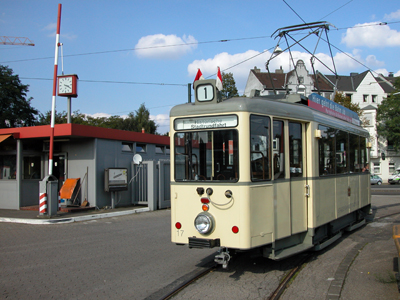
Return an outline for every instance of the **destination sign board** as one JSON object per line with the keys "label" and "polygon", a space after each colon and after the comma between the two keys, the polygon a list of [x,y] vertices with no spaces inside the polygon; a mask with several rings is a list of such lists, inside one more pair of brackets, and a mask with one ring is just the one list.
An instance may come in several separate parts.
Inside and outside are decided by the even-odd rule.
{"label": "destination sign board", "polygon": [[315,93],[313,93],[308,96],[308,106],[324,113],[338,118],[346,121],[353,124],[360,126],[360,121],[357,113],[335,102],[323,97]]}
{"label": "destination sign board", "polygon": [[236,127],[238,124],[238,119],[236,115],[225,115],[221,116],[203,117],[190,118],[176,119],[174,123],[174,130],[183,130],[204,129],[210,129],[225,128]]}

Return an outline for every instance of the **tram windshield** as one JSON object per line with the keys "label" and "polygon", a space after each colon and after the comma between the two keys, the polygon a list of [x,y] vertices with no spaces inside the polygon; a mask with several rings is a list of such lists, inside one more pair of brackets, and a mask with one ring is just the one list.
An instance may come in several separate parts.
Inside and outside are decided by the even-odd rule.
{"label": "tram windshield", "polygon": [[181,132],[175,134],[174,140],[175,148],[175,180],[180,181],[195,181],[200,180],[213,181],[217,180],[222,181],[238,181],[238,134],[237,130],[220,130],[217,131]]}

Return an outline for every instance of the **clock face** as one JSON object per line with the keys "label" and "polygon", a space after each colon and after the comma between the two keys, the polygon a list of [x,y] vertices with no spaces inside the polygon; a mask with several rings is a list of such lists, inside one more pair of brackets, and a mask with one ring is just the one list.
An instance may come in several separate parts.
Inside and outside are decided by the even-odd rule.
{"label": "clock face", "polygon": [[214,99],[214,87],[210,84],[205,84],[197,86],[196,92],[197,94],[197,100],[202,102],[203,101],[210,101]]}
{"label": "clock face", "polygon": [[59,94],[65,94],[72,93],[72,77],[63,77],[59,78]]}

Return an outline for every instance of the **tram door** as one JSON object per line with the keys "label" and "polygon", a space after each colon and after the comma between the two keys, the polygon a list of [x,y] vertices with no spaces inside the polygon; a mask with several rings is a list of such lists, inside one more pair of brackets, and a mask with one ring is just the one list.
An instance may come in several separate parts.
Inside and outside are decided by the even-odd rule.
{"label": "tram door", "polygon": [[307,229],[307,204],[306,187],[307,183],[306,164],[306,147],[305,124],[294,122],[289,122],[289,153],[290,175],[290,195],[291,201],[290,205],[291,209],[291,233],[294,234],[308,230]]}

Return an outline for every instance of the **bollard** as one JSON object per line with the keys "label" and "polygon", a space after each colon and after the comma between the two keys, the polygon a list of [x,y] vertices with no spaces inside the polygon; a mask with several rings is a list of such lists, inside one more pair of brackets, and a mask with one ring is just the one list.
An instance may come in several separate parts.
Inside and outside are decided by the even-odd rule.
{"label": "bollard", "polygon": [[58,210],[59,204],[59,198],[57,197],[58,191],[58,181],[55,176],[51,175],[44,177],[39,183],[39,215],[42,216],[46,215],[51,216],[56,215]]}

